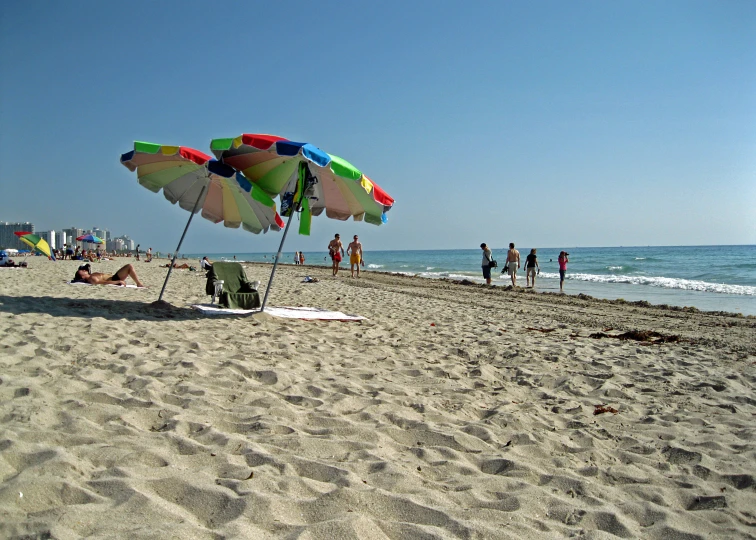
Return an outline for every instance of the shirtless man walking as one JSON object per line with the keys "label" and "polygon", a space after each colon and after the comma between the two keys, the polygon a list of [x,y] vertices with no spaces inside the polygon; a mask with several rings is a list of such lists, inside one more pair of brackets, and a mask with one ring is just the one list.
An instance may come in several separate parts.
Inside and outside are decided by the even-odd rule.
{"label": "shirtless man walking", "polygon": [[340,262],[344,254],[344,249],[342,244],[340,240],[340,235],[335,233],[335,238],[330,242],[328,246],[329,254],[332,260],[332,272],[333,276],[337,276]]}
{"label": "shirtless man walking", "polygon": [[353,242],[348,245],[347,252],[350,256],[351,276],[354,279],[355,267],[357,271],[357,278],[361,277],[360,276],[360,265],[363,254],[362,245],[359,241],[357,234],[353,238]]}
{"label": "shirtless man walking", "polygon": [[519,251],[515,249],[515,244],[510,242],[507,257],[508,272],[511,277],[513,287],[516,287],[516,275],[517,271],[520,267],[520,255]]}

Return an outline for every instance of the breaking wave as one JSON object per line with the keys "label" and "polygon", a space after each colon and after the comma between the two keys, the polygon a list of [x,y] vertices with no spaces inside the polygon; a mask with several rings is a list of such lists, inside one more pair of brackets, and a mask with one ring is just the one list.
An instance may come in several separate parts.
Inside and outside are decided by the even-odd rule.
{"label": "breaking wave", "polygon": [[[663,288],[737,295],[756,296],[756,286],[737,285],[723,284],[677,278],[642,276],[616,275],[600,275],[576,273],[572,274],[568,273],[566,277],[569,280],[575,280],[599,283],[615,283],[637,285],[643,285]],[[558,279],[560,274],[540,272],[541,277]]]}

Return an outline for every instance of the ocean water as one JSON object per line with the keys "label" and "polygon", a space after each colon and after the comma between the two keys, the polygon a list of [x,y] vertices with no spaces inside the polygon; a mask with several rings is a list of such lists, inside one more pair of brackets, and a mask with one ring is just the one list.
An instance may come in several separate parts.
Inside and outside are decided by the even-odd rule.
{"label": "ocean water", "polygon": [[[694,307],[708,311],[725,311],[756,316],[756,246],[734,246],[606,247],[598,248],[538,248],[537,253],[541,271],[536,281],[536,290],[554,292],[559,290],[557,256],[562,249],[570,253],[565,288],[565,294],[586,294],[599,298],[615,299],[622,298],[628,301],[646,300],[652,303]],[[481,262],[481,249],[456,250],[365,251],[366,269],[432,278],[467,279],[482,283]],[[213,254],[211,258],[232,260],[235,254],[238,261],[272,262],[274,254],[268,253]],[[503,248],[493,248],[494,258],[499,261],[499,269],[493,269],[493,285],[507,285],[511,283],[508,276],[500,274],[507,250]],[[330,264],[326,252],[306,253],[306,264]],[[293,251],[282,254],[282,263],[293,264]],[[518,286],[525,286],[524,270],[518,271]],[[518,247],[523,262],[531,247]]]}

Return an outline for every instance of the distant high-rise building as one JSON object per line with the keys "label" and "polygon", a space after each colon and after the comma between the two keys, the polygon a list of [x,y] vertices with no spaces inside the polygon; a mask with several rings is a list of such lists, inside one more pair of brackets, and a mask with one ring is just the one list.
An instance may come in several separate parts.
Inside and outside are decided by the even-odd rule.
{"label": "distant high-rise building", "polygon": [[110,251],[114,251],[121,252],[127,250],[125,243],[123,239],[119,237],[120,238],[115,238],[110,240],[107,245],[107,249]]}
{"label": "distant high-rise building", "polygon": [[56,239],[55,240],[57,249],[64,249],[64,246],[67,242],[67,236],[65,231],[57,231],[55,235]]}
{"label": "distant high-rise building", "polygon": [[111,239],[111,235],[109,230],[105,229],[101,229],[98,227],[94,227],[92,230],[92,234],[102,239],[107,242],[107,241]]}
{"label": "distant high-rise building", "polygon": [[75,239],[83,234],[83,230],[78,228],[72,227],[63,230],[66,234],[67,238],[67,242],[69,246],[76,247],[76,246],[83,247],[83,242],[77,242]]}
{"label": "distant high-rise building", "polygon": [[36,233],[39,237],[45,240],[49,245],[51,249],[56,249],[56,232],[53,230],[49,231],[44,231]]}
{"label": "distant high-rise building", "polygon": [[135,247],[135,242],[126,235],[123,235],[114,240],[121,240],[123,243],[123,247],[122,249],[126,251],[134,251]]}
{"label": "distant high-rise building", "polygon": [[32,233],[36,232],[33,223],[27,222],[18,222],[14,223],[4,222],[0,222],[0,248],[28,249],[27,245],[20,241],[14,233],[23,231]]}

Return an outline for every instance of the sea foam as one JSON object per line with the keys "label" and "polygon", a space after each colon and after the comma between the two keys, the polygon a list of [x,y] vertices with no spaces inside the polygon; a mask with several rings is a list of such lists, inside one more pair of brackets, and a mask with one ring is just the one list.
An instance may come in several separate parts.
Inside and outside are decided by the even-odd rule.
{"label": "sea foam", "polygon": [[[720,284],[688,279],[662,277],[617,275],[602,275],[575,273],[568,273],[566,279],[602,283],[615,283],[637,285],[643,285],[673,289],[752,296],[756,296],[756,287],[752,286],[724,284]],[[559,279],[559,274],[541,272],[540,277]]]}

